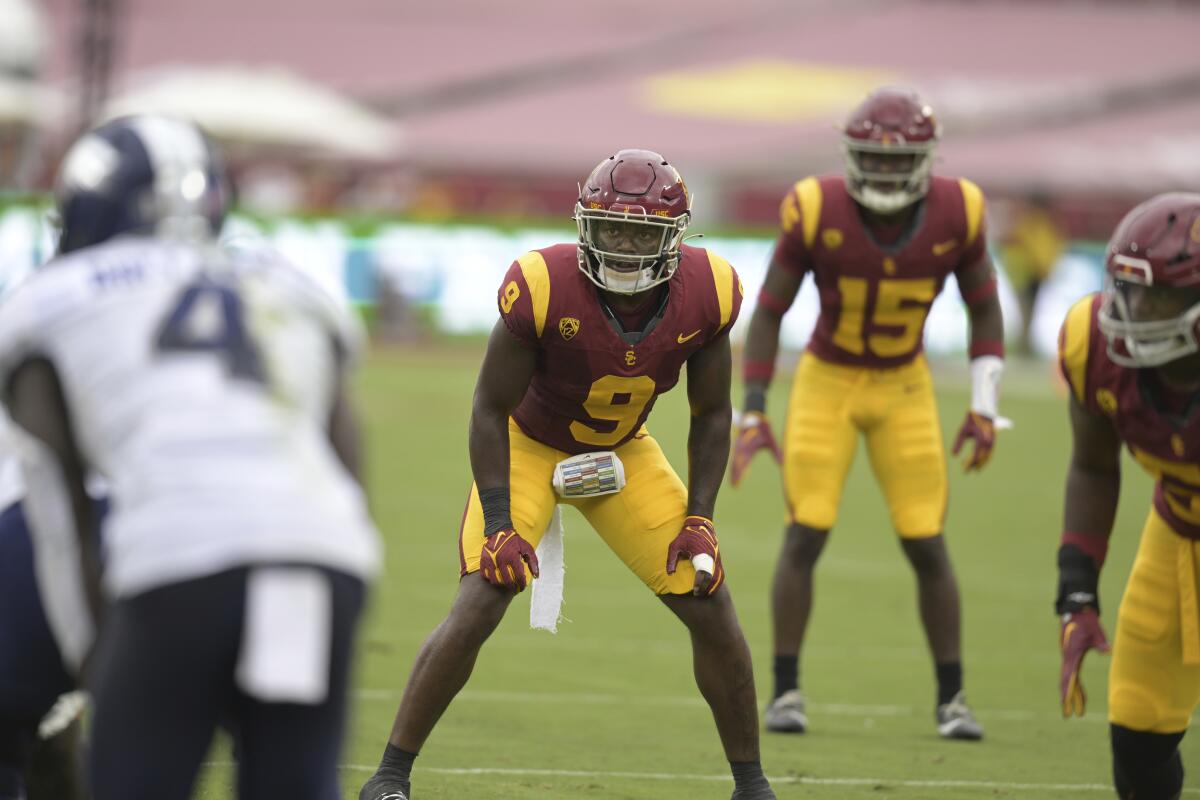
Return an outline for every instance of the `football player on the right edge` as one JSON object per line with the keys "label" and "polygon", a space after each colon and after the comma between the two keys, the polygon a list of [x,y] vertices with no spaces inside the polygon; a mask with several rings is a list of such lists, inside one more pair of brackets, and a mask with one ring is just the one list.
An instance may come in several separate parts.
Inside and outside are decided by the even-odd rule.
{"label": "football player on the right edge", "polygon": [[1106,290],[1083,298],[1069,311],[1060,335],[1061,368],[1071,390],[1069,398],[1073,448],[1065,490],[1064,530],[1058,555],[1059,579],[1056,610],[1062,617],[1061,699],[1064,716],[1083,715],[1086,701],[1079,677],[1082,659],[1089,649],[1110,650],[1099,620],[1098,579],[1115,519],[1120,487],[1120,451],[1122,442],[1157,481],[1152,505],[1118,613],[1108,692],[1108,709],[1115,788],[1121,800],[1173,800],[1181,796],[1184,772],[1179,746],[1200,699],[1200,606],[1197,576],[1200,565],[1200,193],[1174,193],[1157,196],[1133,209],[1117,227],[1106,252]]}
{"label": "football player on the right edge", "polygon": [[[936,722],[941,737],[978,740],[984,732],[966,704],[962,686],[959,591],[942,532],[947,499],[946,461],[930,372],[921,351],[925,319],[946,278],[953,272],[969,312],[972,399],[953,449],[956,455],[968,440],[975,443],[965,469],[982,468],[994,445],[998,384],[1003,365],[1003,325],[994,271],[986,247],[983,193],[971,181],[930,175],[940,129],[929,107],[912,91],[886,88],[872,93],[850,116],[842,135],[847,175],[805,178],[787,194],[781,208],[781,233],[749,326],[745,352],[745,408],[734,450],[731,477],[736,487],[755,451],[769,448],[783,464],[789,522],[775,574],[772,598],[775,688],[764,724],[774,732],[803,732],[809,723],[799,685],[799,653],[812,607],[813,570],[836,518],[844,483],[862,434],[904,552],[916,575],[921,618],[934,662],[937,681]],[[822,303],[816,329],[797,369],[787,415],[785,453],[780,453],[765,415],[765,394],[773,373],[781,322],[808,272],[813,273]]]}

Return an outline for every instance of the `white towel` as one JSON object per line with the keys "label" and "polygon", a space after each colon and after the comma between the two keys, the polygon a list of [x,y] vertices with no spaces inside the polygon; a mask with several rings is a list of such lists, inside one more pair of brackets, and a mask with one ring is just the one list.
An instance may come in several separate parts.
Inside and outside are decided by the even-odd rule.
{"label": "white towel", "polygon": [[556,634],[558,622],[563,619],[561,613],[563,597],[565,570],[561,508],[556,506],[550,522],[536,550],[539,564],[540,577],[533,581],[530,615],[530,628],[545,630]]}

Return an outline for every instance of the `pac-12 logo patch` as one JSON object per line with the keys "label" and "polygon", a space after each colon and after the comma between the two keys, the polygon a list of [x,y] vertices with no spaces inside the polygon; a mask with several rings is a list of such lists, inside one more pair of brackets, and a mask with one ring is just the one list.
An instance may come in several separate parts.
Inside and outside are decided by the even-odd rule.
{"label": "pac-12 logo patch", "polygon": [[844,240],[844,236],[841,230],[834,228],[827,228],[822,231],[822,241],[826,249],[831,250],[836,250],[841,246]]}
{"label": "pac-12 logo patch", "polygon": [[562,317],[559,321],[558,328],[564,340],[569,341],[578,333],[581,324],[579,319],[571,317]]}
{"label": "pac-12 logo patch", "polygon": [[1118,402],[1116,397],[1111,390],[1104,388],[1099,388],[1096,393],[1096,400],[1097,404],[1104,413],[1111,416],[1116,414],[1118,410]]}

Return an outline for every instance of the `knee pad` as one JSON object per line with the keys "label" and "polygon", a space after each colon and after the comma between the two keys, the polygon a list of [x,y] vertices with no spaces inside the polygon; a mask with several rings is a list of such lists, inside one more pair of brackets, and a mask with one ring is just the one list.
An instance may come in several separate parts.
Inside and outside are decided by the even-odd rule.
{"label": "knee pad", "polygon": [[1184,771],[1178,746],[1184,734],[1160,734],[1137,731],[1114,724],[1110,728],[1114,779],[1118,797],[1125,800],[1177,800],[1182,792]]}

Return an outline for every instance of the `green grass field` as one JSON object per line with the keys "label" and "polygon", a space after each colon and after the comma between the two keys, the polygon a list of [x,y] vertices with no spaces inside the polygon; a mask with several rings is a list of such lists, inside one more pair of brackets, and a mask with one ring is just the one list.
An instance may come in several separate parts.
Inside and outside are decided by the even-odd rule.
{"label": "green grass field", "polygon": [[[953,463],[947,532],[963,595],[966,683],[970,699],[988,732],[980,744],[941,741],[933,725],[934,676],[917,619],[914,585],[861,452],[848,484],[838,524],[818,570],[816,606],[803,661],[803,685],[809,699],[811,731],[800,737],[764,735],[763,762],[780,798],[1028,798],[1111,797],[1105,711],[1106,658],[1091,656],[1084,671],[1092,702],[1087,718],[1064,723],[1057,714],[1057,623],[1051,608],[1068,442],[1064,399],[1052,390],[1048,366],[1014,370],[1002,405],[1017,427],[1004,435],[986,472],[966,477]],[[566,617],[556,636],[528,629],[528,596],[520,598],[480,658],[474,676],[432,735],[414,769],[414,798],[611,798],[675,800],[728,797],[732,786],[711,719],[693,684],[686,632],[571,511],[566,514]],[[470,477],[466,452],[467,417],[481,346],[463,345],[375,353],[362,376],[359,399],[367,431],[373,509],[388,546],[385,571],[361,636],[352,720],[343,760],[344,795],[352,799],[379,759],[415,650],[447,610],[457,584],[456,534]],[[760,700],[770,691],[769,583],[781,535],[783,512],[778,473],[764,457],[741,489],[724,488],[716,517],[730,586],[755,658]],[[1110,631],[1150,498],[1151,482],[1131,462],[1103,585],[1104,618]],[[685,470],[686,404],[682,390],[660,399],[649,425],[678,469]],[[959,373],[940,379],[944,435],[952,440],[967,399]],[[209,769],[200,797],[229,797],[227,767]],[[1189,787],[1200,787],[1200,736],[1184,742]],[[789,376],[783,375],[770,401],[774,419],[781,419]],[[213,760],[228,761],[220,744]]]}

